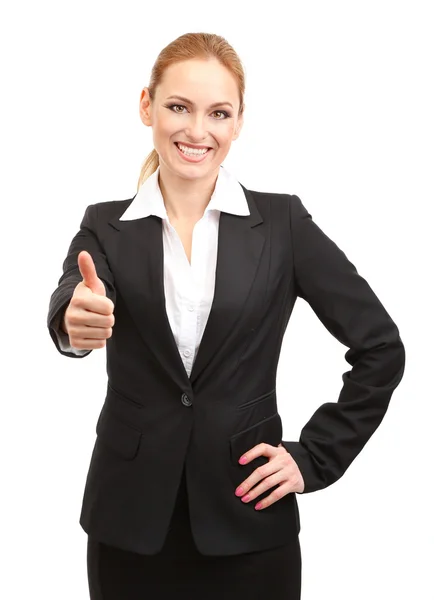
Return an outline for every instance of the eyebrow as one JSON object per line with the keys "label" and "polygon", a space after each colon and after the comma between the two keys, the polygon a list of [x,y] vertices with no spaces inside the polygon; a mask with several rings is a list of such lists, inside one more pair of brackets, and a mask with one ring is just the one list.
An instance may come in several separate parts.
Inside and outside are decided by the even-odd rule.
{"label": "eyebrow", "polygon": [[[182,96],[176,95],[167,97],[167,100],[172,99],[178,99],[187,103],[195,107],[195,103],[188,99]],[[227,105],[233,108],[233,106],[230,102],[224,101],[222,102],[218,102],[211,104],[209,108],[213,108],[218,106]]]}

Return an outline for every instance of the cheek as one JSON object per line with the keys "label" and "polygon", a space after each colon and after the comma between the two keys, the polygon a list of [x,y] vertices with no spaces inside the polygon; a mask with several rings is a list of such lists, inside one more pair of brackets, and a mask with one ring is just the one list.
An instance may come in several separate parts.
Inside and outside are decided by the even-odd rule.
{"label": "cheek", "polygon": [[158,113],[154,117],[153,128],[155,133],[154,135],[158,137],[166,137],[174,133],[179,130],[180,126],[179,118],[178,121],[175,114],[169,113],[156,112]]}
{"label": "cheek", "polygon": [[228,146],[231,144],[233,136],[235,130],[232,123],[222,124],[220,128],[216,128],[214,136],[218,140],[219,145],[224,146]]}
{"label": "cheek", "polygon": [[163,119],[165,120],[160,120],[154,124],[155,135],[161,139],[166,138],[176,132],[175,124],[169,119]]}

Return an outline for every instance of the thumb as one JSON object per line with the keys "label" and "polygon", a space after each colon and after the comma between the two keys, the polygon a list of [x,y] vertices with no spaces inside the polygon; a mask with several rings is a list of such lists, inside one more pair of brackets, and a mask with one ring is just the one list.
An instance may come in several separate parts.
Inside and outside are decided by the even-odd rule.
{"label": "thumb", "polygon": [[86,251],[81,251],[78,256],[78,266],[81,274],[83,278],[83,283],[94,293],[100,295],[106,296],[106,292],[105,287],[102,281],[98,278],[95,266],[92,258],[90,254]]}

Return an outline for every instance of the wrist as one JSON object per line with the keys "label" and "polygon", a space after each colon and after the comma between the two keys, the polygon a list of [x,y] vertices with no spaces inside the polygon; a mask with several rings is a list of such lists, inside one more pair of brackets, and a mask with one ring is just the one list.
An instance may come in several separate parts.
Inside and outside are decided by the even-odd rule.
{"label": "wrist", "polygon": [[66,334],[68,334],[68,333],[65,321],[65,316],[63,316],[61,320],[60,327],[62,331]]}

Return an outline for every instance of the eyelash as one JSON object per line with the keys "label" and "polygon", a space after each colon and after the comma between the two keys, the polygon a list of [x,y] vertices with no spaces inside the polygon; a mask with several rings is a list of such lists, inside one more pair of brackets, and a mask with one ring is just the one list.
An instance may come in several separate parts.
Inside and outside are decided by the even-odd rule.
{"label": "eyelash", "polygon": [[[170,105],[164,105],[167,106],[165,107],[170,109],[177,114],[183,114],[185,113],[180,113],[176,111],[173,111],[173,107],[177,106],[180,107],[187,108],[183,105],[179,104],[172,104]],[[212,112],[214,112],[221,113],[225,115],[225,119],[216,119],[219,120],[224,120],[231,117],[231,116],[227,111],[223,110],[216,110]]]}

